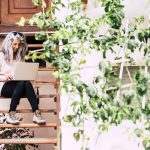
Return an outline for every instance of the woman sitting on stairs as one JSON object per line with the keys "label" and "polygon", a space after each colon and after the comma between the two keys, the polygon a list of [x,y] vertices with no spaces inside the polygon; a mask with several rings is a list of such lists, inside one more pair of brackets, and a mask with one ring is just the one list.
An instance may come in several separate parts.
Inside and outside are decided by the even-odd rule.
{"label": "woman sitting on stairs", "polygon": [[6,116],[6,123],[10,124],[17,125],[21,122],[20,121],[19,117],[16,116],[16,110],[18,103],[19,105],[20,98],[26,96],[31,106],[33,113],[33,122],[39,124],[45,124],[45,120],[42,119],[40,112],[38,108],[38,100],[37,100],[35,92],[32,85],[30,81],[12,81],[13,77],[12,72],[12,67],[13,62],[18,61],[24,61],[24,59],[27,49],[27,45],[25,37],[22,33],[18,32],[10,32],[6,37],[4,40],[0,49],[0,92],[1,96],[11,98],[10,108],[8,113]]}

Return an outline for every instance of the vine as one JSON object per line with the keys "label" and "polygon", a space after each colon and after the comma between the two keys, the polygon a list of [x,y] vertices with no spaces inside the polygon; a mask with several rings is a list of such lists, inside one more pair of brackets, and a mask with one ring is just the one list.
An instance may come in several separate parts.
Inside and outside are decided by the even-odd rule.
{"label": "vine", "polygon": [[[65,121],[72,124],[77,130],[73,135],[77,141],[82,140],[82,144],[81,149],[85,150],[88,148],[87,141],[91,140],[85,132],[85,124],[89,117],[92,116],[93,120],[98,126],[100,132],[107,130],[113,124],[118,125],[124,120],[132,120],[135,124],[144,119],[144,128],[142,129],[137,128],[135,131],[137,135],[143,138],[143,144],[147,150],[150,146],[149,117],[150,107],[149,96],[143,105],[143,97],[149,94],[148,83],[150,78],[150,74],[141,67],[135,71],[134,76],[130,71],[129,66],[134,64],[134,61],[131,56],[136,50],[144,50],[144,56],[145,62],[144,67],[147,68],[150,62],[150,47],[147,43],[150,36],[150,27],[143,28],[141,25],[144,21],[143,17],[135,19],[135,21],[131,23],[127,23],[125,27],[122,23],[124,16],[123,10],[124,6],[121,4],[121,0],[98,0],[106,12],[97,19],[92,20],[83,13],[81,13],[85,5],[79,0],[69,3],[67,8],[72,10],[72,13],[65,18],[65,21],[61,21],[54,17],[50,17],[52,12],[61,11],[59,7],[66,7],[61,0],[52,0],[52,8],[46,8],[44,0],[33,0],[35,5],[42,5],[43,11],[36,14],[28,21],[22,18],[19,24],[22,25],[27,22],[38,27],[42,30],[42,31],[35,35],[37,40],[44,40],[43,52],[30,52],[28,56],[33,58],[31,59],[41,58],[47,61],[57,68],[57,70],[54,74],[61,82],[60,91],[64,91],[70,95],[70,106],[72,110],[72,114],[67,114],[64,118]],[[82,80],[80,72],[86,63],[86,59],[78,59],[79,55],[84,57],[88,54],[90,54],[95,50],[102,54],[103,58],[99,63],[99,75],[94,77],[92,84],[89,85]],[[108,29],[105,35],[97,35],[99,28],[104,24],[108,24]],[[125,85],[122,74],[125,67],[130,80]],[[110,51],[116,55],[114,61],[110,62],[107,58],[107,56]],[[48,31],[53,29],[54,33],[50,35]],[[61,47],[61,51],[56,51],[58,46]],[[123,51],[123,55],[118,55]]]}

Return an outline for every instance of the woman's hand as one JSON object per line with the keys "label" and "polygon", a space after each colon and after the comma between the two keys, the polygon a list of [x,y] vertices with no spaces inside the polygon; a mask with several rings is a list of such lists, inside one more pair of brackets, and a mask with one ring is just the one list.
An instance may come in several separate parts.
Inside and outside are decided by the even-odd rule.
{"label": "woman's hand", "polygon": [[4,77],[4,81],[8,81],[13,79],[13,75],[5,75]]}
{"label": "woman's hand", "polygon": [[11,74],[0,74],[0,82],[5,82],[13,79],[13,75]]}

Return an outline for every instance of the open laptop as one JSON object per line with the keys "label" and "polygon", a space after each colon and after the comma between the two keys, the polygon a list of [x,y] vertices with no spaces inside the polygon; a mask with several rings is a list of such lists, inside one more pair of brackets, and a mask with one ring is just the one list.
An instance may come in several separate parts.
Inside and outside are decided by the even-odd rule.
{"label": "open laptop", "polygon": [[33,81],[31,80],[36,80],[38,72],[39,64],[40,63],[25,62],[17,62],[14,64],[13,75],[13,80],[29,80]]}

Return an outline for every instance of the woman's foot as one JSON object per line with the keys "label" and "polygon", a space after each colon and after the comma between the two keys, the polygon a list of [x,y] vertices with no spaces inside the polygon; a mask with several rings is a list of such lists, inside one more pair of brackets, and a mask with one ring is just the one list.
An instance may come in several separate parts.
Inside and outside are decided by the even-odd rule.
{"label": "woman's foot", "polygon": [[16,115],[16,112],[15,111],[11,111],[7,114],[6,119],[6,123],[14,125],[19,125],[20,123],[19,119],[20,120]]}
{"label": "woman's foot", "polygon": [[33,122],[39,125],[42,125],[46,123],[44,119],[43,120],[41,114],[39,110],[36,110],[33,114]]}

